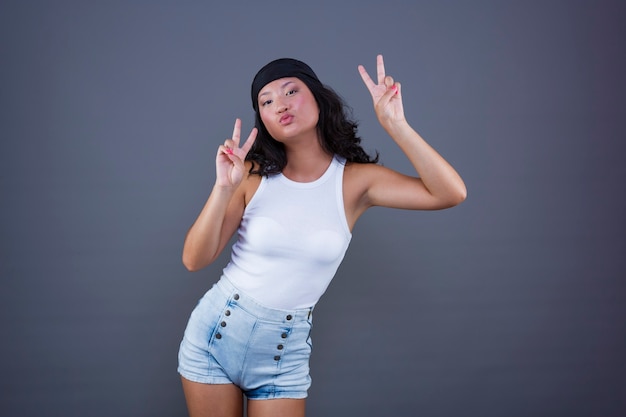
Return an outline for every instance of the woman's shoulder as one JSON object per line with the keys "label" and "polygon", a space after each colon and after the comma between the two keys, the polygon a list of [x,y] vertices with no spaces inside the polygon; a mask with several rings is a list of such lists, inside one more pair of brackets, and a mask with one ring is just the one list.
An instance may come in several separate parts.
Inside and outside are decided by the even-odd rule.
{"label": "woman's shoulder", "polygon": [[345,176],[354,177],[367,176],[376,175],[381,169],[385,169],[382,166],[376,163],[347,162],[345,162],[344,174]]}
{"label": "woman's shoulder", "polygon": [[365,193],[380,172],[381,165],[374,163],[346,162],[343,175],[345,188],[351,189],[358,194]]}

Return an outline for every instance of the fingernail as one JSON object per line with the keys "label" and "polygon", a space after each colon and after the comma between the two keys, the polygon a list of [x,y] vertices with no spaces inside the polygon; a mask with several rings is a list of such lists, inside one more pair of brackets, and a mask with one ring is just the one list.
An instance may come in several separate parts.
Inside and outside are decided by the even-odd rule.
{"label": "fingernail", "polygon": [[229,148],[227,148],[226,150],[226,154],[227,153],[231,155],[233,154],[233,150]]}

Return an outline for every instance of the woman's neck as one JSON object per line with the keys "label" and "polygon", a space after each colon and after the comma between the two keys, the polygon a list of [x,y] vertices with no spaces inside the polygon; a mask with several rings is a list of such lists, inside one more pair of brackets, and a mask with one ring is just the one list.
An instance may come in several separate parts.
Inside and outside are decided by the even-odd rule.
{"label": "woman's neck", "polygon": [[322,149],[318,142],[313,146],[289,147],[286,149],[287,163],[282,172],[287,178],[297,182],[311,182],[321,177],[327,169],[334,155],[329,154]]}

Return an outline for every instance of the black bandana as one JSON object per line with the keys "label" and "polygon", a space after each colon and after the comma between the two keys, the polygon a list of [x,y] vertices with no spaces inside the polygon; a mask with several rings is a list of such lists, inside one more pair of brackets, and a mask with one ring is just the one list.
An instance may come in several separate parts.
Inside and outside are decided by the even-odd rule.
{"label": "black bandana", "polygon": [[273,61],[264,66],[255,76],[251,88],[251,97],[254,110],[258,112],[258,95],[260,91],[264,86],[273,81],[281,78],[292,77],[296,77],[305,83],[309,89],[313,91],[313,87],[321,87],[321,83],[311,68],[305,63],[295,59],[287,58],[282,58]]}

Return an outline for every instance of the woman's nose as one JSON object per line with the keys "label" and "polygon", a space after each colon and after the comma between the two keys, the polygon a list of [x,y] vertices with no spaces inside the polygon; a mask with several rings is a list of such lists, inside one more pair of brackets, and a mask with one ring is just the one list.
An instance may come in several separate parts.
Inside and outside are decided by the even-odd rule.
{"label": "woman's nose", "polygon": [[277,105],[276,108],[278,113],[281,113],[287,110],[289,108],[285,99],[280,99],[277,101]]}

